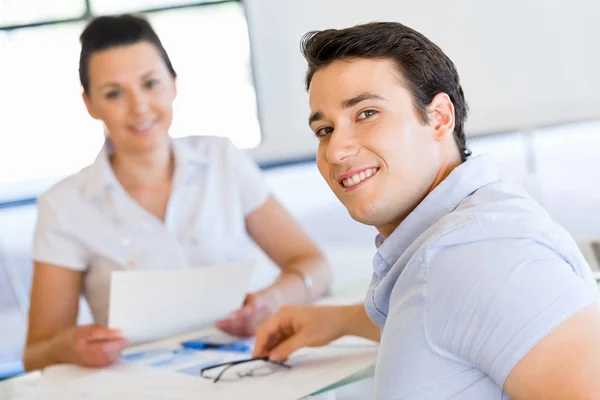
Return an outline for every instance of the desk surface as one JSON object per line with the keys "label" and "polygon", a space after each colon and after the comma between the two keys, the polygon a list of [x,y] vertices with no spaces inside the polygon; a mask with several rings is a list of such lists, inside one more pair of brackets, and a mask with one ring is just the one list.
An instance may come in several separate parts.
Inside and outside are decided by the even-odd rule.
{"label": "desk surface", "polygon": [[[16,399],[26,394],[35,389],[41,377],[41,373],[36,371],[0,382],[0,399],[7,400]],[[325,304],[346,304],[360,302],[362,301],[369,283],[369,279],[357,279],[352,282],[340,282],[341,284],[335,292],[335,296],[323,299],[318,303]],[[367,379],[359,382],[355,382],[335,390],[335,397],[328,395],[327,399],[348,400],[368,399],[372,398],[372,379]],[[589,262],[594,260],[591,244],[591,240],[580,240],[579,245]],[[600,263],[595,264],[592,262],[591,265],[597,276],[600,286]]]}
{"label": "desk surface", "polygon": [[[20,397],[25,396],[35,390],[41,379],[41,371],[34,371],[20,376],[0,381],[0,399],[5,400],[16,400]],[[369,376],[362,376],[360,381],[352,380],[344,387],[337,387],[333,392],[322,393],[317,396],[311,396],[311,400],[359,400],[369,399],[372,392],[371,388],[372,384],[371,379],[363,379]],[[337,292],[335,296],[322,299],[319,304],[348,304],[361,302],[369,282],[366,280],[358,281]]]}

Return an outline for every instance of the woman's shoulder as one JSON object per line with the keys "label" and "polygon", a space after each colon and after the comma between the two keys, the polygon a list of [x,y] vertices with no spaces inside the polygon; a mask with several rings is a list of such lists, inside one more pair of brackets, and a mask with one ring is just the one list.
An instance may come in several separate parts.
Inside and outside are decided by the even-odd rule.
{"label": "woman's shoulder", "polygon": [[42,202],[50,204],[54,207],[67,206],[72,203],[75,199],[79,199],[87,191],[89,191],[88,182],[93,181],[92,172],[93,174],[93,164],[91,164],[82,169],[78,172],[64,177],[40,194],[38,198],[38,202]]}

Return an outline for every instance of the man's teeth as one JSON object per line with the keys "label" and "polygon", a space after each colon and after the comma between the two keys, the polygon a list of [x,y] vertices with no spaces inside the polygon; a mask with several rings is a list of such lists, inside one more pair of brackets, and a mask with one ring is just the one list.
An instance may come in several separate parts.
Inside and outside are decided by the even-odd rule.
{"label": "man's teeth", "polygon": [[376,168],[370,168],[368,169],[363,171],[343,180],[342,182],[344,187],[350,187],[356,185],[362,181],[370,177],[376,173],[378,169]]}

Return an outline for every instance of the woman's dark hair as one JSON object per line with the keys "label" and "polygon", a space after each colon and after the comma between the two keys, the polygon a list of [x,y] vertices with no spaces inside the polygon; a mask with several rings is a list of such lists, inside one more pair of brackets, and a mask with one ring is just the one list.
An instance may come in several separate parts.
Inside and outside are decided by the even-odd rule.
{"label": "woman's dark hair", "polygon": [[89,22],[80,37],[81,47],[79,66],[79,71],[80,81],[84,91],[87,93],[89,89],[89,73],[88,66],[91,55],[95,52],[118,46],[134,44],[139,42],[146,41],[156,46],[170,73],[175,78],[176,74],[167,53],[155,31],[150,24],[145,18],[128,14],[115,16],[103,16],[95,18]]}
{"label": "woman's dark hair", "polygon": [[427,107],[437,94],[446,93],[454,104],[455,118],[454,138],[463,162],[472,154],[466,146],[464,124],[467,116],[468,108],[460,82],[458,73],[453,63],[440,48],[420,33],[402,24],[393,22],[374,22],[343,29],[332,29],[308,32],[301,40],[301,51],[308,63],[308,69],[306,77],[306,89],[309,89],[313,75],[320,69],[339,59],[389,59],[394,61],[408,89],[412,92],[415,107],[423,123],[428,123]]}

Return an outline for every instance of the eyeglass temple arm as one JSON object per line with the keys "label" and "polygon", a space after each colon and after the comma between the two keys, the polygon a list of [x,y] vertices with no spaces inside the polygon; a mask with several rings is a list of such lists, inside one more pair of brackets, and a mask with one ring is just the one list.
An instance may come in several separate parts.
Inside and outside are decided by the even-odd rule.
{"label": "eyeglass temple arm", "polygon": [[[204,372],[221,367],[225,367],[215,378],[212,382],[218,382],[224,373],[230,368],[237,365],[254,361],[258,360],[271,361],[266,357],[259,358],[253,358],[234,361],[227,362],[218,364],[208,367],[202,368],[199,375],[204,376]],[[278,362],[273,362],[276,363]]]}
{"label": "eyeglass temple arm", "polygon": [[264,361],[286,368],[292,368],[292,366],[283,362],[276,361],[270,360],[266,357],[265,356]]}
{"label": "eyeglass temple arm", "polygon": [[199,372],[203,376],[204,372],[212,369],[219,368],[225,366],[221,372],[217,375],[213,381],[215,383],[217,383],[225,372],[232,367],[241,364],[259,360],[265,361],[288,369],[292,367],[292,366],[283,362],[275,361],[271,360],[267,357],[262,357],[258,358],[253,358],[223,363],[204,368]]}

